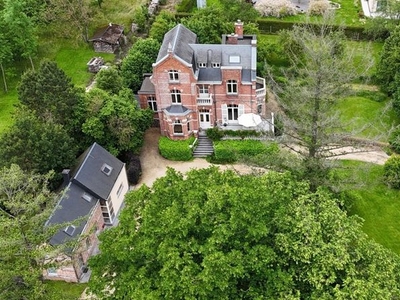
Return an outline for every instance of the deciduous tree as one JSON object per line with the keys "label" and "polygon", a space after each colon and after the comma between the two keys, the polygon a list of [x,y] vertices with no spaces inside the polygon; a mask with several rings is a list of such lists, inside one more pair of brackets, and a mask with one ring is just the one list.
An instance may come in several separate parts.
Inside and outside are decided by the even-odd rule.
{"label": "deciduous tree", "polygon": [[96,86],[101,89],[111,94],[117,94],[122,90],[123,86],[123,81],[118,71],[115,67],[110,67],[110,68],[99,70],[101,71],[97,73],[96,78]]}
{"label": "deciduous tree", "polygon": [[361,229],[361,223],[357,217],[349,217],[338,206],[338,201],[322,189],[312,194],[306,182],[296,182],[290,175],[272,172],[262,175],[253,174],[241,176],[232,171],[220,172],[216,167],[202,170],[193,170],[183,175],[169,168],[166,176],[156,181],[151,188],[144,186],[128,194],[125,201],[126,205],[121,215],[119,225],[101,234],[100,254],[92,258],[89,264],[92,270],[90,289],[102,299],[298,299],[346,299],[354,297],[369,299],[388,299],[399,296],[399,258],[368,239]]}
{"label": "deciduous tree", "polygon": [[152,73],[152,65],[156,60],[160,46],[159,42],[151,38],[145,39],[139,39],[133,46],[130,50],[128,54],[125,58],[122,63],[121,70],[121,74],[123,78],[124,84],[131,89],[135,93],[139,90],[143,79],[143,73]]}
{"label": "deciduous tree", "polygon": [[93,89],[87,94],[85,103],[86,115],[86,120],[82,126],[82,131],[86,136],[89,143],[97,142],[103,146],[114,155],[118,155],[122,151],[138,151],[142,145],[144,132],[151,124],[152,118],[152,114],[150,110],[143,110],[139,109],[131,91],[129,89],[121,90],[118,95],[111,95],[104,91],[99,89]]}
{"label": "deciduous tree", "polygon": [[347,146],[358,146],[357,140],[351,139],[365,127],[359,130],[349,130],[349,125],[342,122],[335,106],[338,101],[351,93],[350,85],[354,80],[367,72],[372,63],[366,54],[357,63],[364,66],[362,70],[356,68],[354,50],[347,47],[343,41],[343,33],[335,31],[328,24],[321,24],[317,27],[311,26],[295,26],[292,31],[285,33],[288,40],[284,43],[285,50],[291,63],[291,68],[284,72],[287,81],[280,84],[272,83],[275,88],[276,96],[285,113],[282,118],[285,129],[285,137],[281,140],[286,146],[300,155],[303,168],[302,177],[310,180],[313,191],[321,184],[327,184],[329,180],[329,171],[332,161],[326,159],[356,150],[352,148],[343,148]]}
{"label": "deciduous tree", "polygon": [[55,204],[56,198],[47,188],[47,183],[52,173],[40,175],[24,171],[14,164],[9,167],[0,169],[0,259],[1,263],[0,276],[0,299],[55,299],[56,295],[50,294],[41,279],[43,267],[45,260],[45,255],[54,250],[47,247],[46,243],[53,233],[55,228],[44,226]]}

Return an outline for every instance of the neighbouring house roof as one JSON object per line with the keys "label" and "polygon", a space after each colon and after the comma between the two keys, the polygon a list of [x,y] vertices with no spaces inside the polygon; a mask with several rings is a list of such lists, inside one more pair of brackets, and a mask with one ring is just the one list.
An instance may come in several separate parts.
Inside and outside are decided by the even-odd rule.
{"label": "neighbouring house roof", "polygon": [[115,157],[95,142],[91,147],[90,147],[79,157],[76,169],[72,171],[70,181],[60,199],[53,213],[45,225],[68,223],[69,224],[82,217],[84,219],[78,224],[74,224],[75,228],[71,234],[68,234],[67,226],[59,230],[50,240],[50,244],[55,245],[60,244],[81,234],[87,222],[87,219],[96,205],[99,199],[107,200],[116,181],[124,167],[124,163]]}
{"label": "neighbouring house roof", "polygon": [[165,34],[162,44],[157,57],[156,64],[160,61],[164,59],[169,53],[173,53],[173,54],[187,63],[191,64],[193,59],[193,49],[189,45],[197,42],[197,35],[188,29],[183,25],[179,24]]}
{"label": "neighbouring house roof", "polygon": [[118,41],[123,34],[124,28],[122,25],[114,24],[110,23],[110,24],[97,30],[93,36],[89,41],[98,41],[105,42],[111,44],[118,44]]}
{"label": "neighbouring house roof", "polygon": [[[124,163],[122,162],[102,147],[95,142],[91,147],[86,150],[79,158],[80,162],[77,167],[73,172],[71,177],[73,182],[83,187],[99,198],[107,200],[114,185],[121,171],[124,167]],[[112,168],[112,169],[109,175],[105,174],[101,169],[107,165]]]}
{"label": "neighbouring house roof", "polygon": [[191,112],[191,110],[186,107],[182,105],[172,105],[170,106],[169,106],[164,110],[167,114],[177,116],[181,115],[185,115]]}
{"label": "neighbouring house roof", "polygon": [[151,82],[150,78],[152,74],[144,74],[144,79],[142,82],[142,84],[140,90],[139,89],[138,94],[154,94],[155,92],[155,87],[153,83]]}

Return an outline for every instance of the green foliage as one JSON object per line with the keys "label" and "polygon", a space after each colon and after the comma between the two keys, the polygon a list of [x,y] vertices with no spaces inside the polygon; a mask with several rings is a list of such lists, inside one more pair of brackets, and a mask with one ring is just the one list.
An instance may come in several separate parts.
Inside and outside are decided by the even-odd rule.
{"label": "green foliage", "polygon": [[387,185],[392,188],[396,189],[400,189],[400,155],[393,155],[385,162],[384,169],[384,178]]}
{"label": "green foliage", "polygon": [[224,136],[233,137],[239,137],[243,139],[247,137],[259,137],[263,135],[263,133],[255,130],[224,130],[217,128],[219,127],[214,127],[206,130],[207,137],[214,141],[218,141],[222,139]]}
{"label": "green foliage", "polygon": [[271,155],[279,151],[278,145],[275,143],[269,143],[267,144],[264,142],[256,140],[226,140],[222,141],[218,141],[214,143],[214,153],[211,159],[213,163],[231,163],[235,162],[239,160],[245,160],[251,157],[259,155]]}
{"label": "green foliage", "polygon": [[118,95],[111,95],[104,91],[99,89],[93,89],[86,94],[86,100],[83,104],[86,118],[82,126],[82,130],[87,139],[86,143],[90,145],[95,141],[104,147],[111,153],[116,156],[123,151],[128,151],[137,152],[142,145],[144,131],[150,127],[153,115],[152,111],[139,109],[131,91],[127,89],[122,89]]}
{"label": "green foliage", "polygon": [[56,253],[58,249],[47,247],[46,242],[54,233],[55,228],[50,226],[43,226],[54,208],[56,197],[47,189],[47,184],[52,174],[40,175],[24,171],[16,165],[12,165],[8,168],[0,168],[0,175],[0,259],[2,266],[0,273],[0,299],[36,299],[40,300],[55,299],[53,294],[40,279],[42,274],[46,254]]}
{"label": "green foliage", "polygon": [[175,26],[177,25],[177,22],[174,15],[168,11],[162,10],[156,17],[151,27],[149,35],[152,38],[156,40],[160,43],[162,43],[165,33],[167,32]]}
{"label": "green foliage", "polygon": [[182,0],[176,7],[177,12],[189,12],[189,13],[193,11],[196,7],[196,0]]}
{"label": "green foliage", "polygon": [[400,154],[400,127],[397,127],[390,135],[389,139],[389,143],[391,147],[396,153]]}
{"label": "green foliage", "polygon": [[123,87],[123,83],[122,78],[119,73],[117,69],[115,67],[111,67],[109,68],[103,69],[98,72],[96,76],[96,86],[101,89],[111,94],[118,94]]}
{"label": "green foliage", "polygon": [[147,7],[144,5],[141,6],[135,9],[133,17],[134,23],[136,23],[138,26],[140,32],[144,32],[146,29],[149,16]]}
{"label": "green foliage", "polygon": [[155,61],[157,57],[160,46],[159,42],[151,38],[146,39],[139,39],[133,46],[125,58],[122,62],[121,71],[121,75],[123,79],[124,84],[131,89],[135,93],[139,90],[143,79],[143,73],[152,73],[152,65]]}
{"label": "green foliage", "polygon": [[[56,299],[71,300],[75,300],[80,299],[82,294],[87,287],[87,283],[69,283],[61,281],[48,281],[46,282],[45,283],[46,289],[50,292],[59,297],[59,298]],[[55,299],[57,298],[52,298]]]}
{"label": "green foliage", "polygon": [[0,138],[0,166],[9,166],[12,164],[18,164],[24,171],[33,171],[41,174],[45,174],[51,170],[55,170],[57,172],[61,172],[64,168],[73,166],[75,160],[76,148],[75,143],[62,126],[49,121],[44,121],[38,118],[25,108],[21,107],[14,116],[15,122]]}
{"label": "green foliage", "polygon": [[69,77],[59,68],[55,62],[47,61],[43,61],[37,71],[33,70],[29,70],[22,76],[18,91],[19,98],[22,104],[35,113],[38,117],[44,121],[50,121],[65,126],[65,129],[70,133],[74,132],[73,124],[73,116],[76,108],[82,96],[82,92],[74,87]]}
{"label": "green foliage", "polygon": [[191,146],[196,138],[192,137],[186,140],[172,140],[166,137],[160,137],[159,142],[159,149],[161,156],[169,160],[178,161],[190,161],[193,157],[192,153],[193,149],[189,147]]}
{"label": "green foliage", "polygon": [[399,257],[372,241],[362,232],[359,217],[349,217],[339,207],[337,198],[322,190],[310,194],[307,183],[294,181],[289,174],[270,172],[258,176],[254,174],[241,176],[233,171],[220,172],[215,168],[191,170],[185,176],[169,168],[166,176],[157,180],[151,188],[144,186],[127,194],[119,225],[101,233],[100,254],[92,257],[89,264],[93,273],[88,287],[101,299],[185,299],[352,299],[385,299],[396,298],[399,294]]}
{"label": "green foliage", "polygon": [[208,6],[200,10],[195,11],[193,15],[188,18],[181,19],[181,23],[192,31],[197,34],[198,39],[201,44],[217,44],[221,43],[221,36],[226,33],[233,32],[233,24],[227,17],[227,15],[223,9],[218,7],[208,7]]}
{"label": "green foliage", "polygon": [[377,72],[376,76],[379,83],[383,91],[391,95],[396,92],[398,88],[398,84],[397,79],[400,75],[400,50],[400,27],[396,27],[391,33],[389,38],[386,39],[384,45],[377,68]]}

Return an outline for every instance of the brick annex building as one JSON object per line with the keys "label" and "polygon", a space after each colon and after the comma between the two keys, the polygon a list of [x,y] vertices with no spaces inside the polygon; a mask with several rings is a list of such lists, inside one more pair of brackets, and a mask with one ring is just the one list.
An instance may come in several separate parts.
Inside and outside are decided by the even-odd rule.
{"label": "brick annex building", "polygon": [[138,93],[141,108],[149,107],[155,111],[154,117],[156,122],[160,125],[161,134],[172,139],[186,139],[192,134],[216,126],[233,129],[243,129],[238,123],[238,117],[243,114],[252,113],[260,115],[265,120],[265,79],[256,76],[257,48],[257,40],[255,35],[243,35],[243,24],[240,20],[235,23],[235,34],[223,35],[221,44],[197,44],[197,35],[181,24],[166,33],[156,61],[153,65],[153,74],[145,74],[144,80]]}

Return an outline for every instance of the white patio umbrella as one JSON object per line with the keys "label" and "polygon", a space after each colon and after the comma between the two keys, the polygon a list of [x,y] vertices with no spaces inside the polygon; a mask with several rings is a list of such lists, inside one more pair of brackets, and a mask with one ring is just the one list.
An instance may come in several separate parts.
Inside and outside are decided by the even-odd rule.
{"label": "white patio umbrella", "polygon": [[261,117],[259,115],[252,113],[246,113],[248,114],[243,114],[238,117],[238,123],[243,126],[248,127],[254,127],[260,124],[262,121]]}

